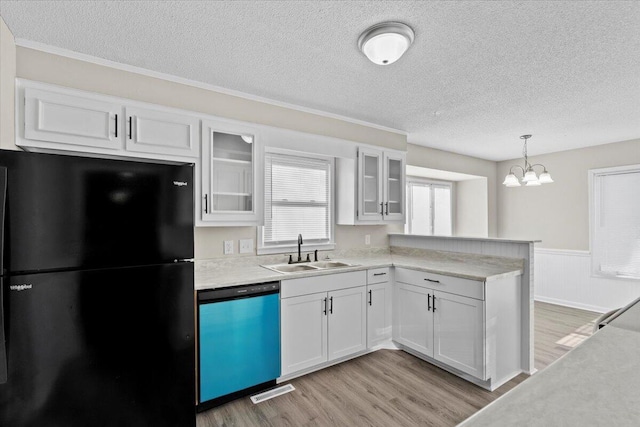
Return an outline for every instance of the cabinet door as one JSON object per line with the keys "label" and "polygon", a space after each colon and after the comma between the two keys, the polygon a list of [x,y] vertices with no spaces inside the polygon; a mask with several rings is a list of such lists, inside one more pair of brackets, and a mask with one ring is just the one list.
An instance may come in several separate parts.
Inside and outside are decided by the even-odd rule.
{"label": "cabinet door", "polygon": [[328,349],[329,351],[328,360],[332,360],[358,352],[366,349],[367,344],[366,335],[366,310],[365,301],[366,287],[363,286],[336,291],[328,292],[328,305],[329,309],[328,322]]}
{"label": "cabinet door", "polygon": [[381,151],[365,149],[360,148],[358,152],[358,220],[369,221],[382,221],[383,217],[382,184],[382,169],[383,157]]}
{"label": "cabinet door", "polygon": [[384,217],[385,221],[397,221],[404,222],[405,216],[405,162],[404,155],[399,153],[393,154],[386,152],[384,154],[384,176],[383,187]]}
{"label": "cabinet door", "polygon": [[484,332],[485,328],[484,317],[484,301],[438,291],[434,291],[433,309],[434,313],[434,358],[448,365],[481,379],[485,379],[485,349]]}
{"label": "cabinet door", "polygon": [[385,282],[367,286],[367,347],[371,348],[384,342],[391,338],[392,324],[392,294],[393,290],[392,285],[388,282]]}
{"label": "cabinet door", "polygon": [[201,201],[203,221],[215,221],[227,225],[255,224],[259,222],[258,211],[261,201],[256,199],[262,192],[256,192],[257,164],[256,160],[258,139],[257,133],[255,129],[238,124],[232,124],[224,122],[203,122],[202,137],[202,197]]}
{"label": "cabinet door", "polygon": [[327,293],[320,293],[282,299],[281,304],[281,325],[282,367],[282,375],[286,375],[327,361],[327,314],[326,307]]}
{"label": "cabinet door", "polygon": [[24,137],[27,139],[59,143],[57,147],[64,150],[66,145],[73,146],[79,146],[118,150],[122,150],[124,138],[122,133],[123,123],[122,106],[89,97],[67,95],[33,88],[25,88],[24,92],[25,96]]}
{"label": "cabinet door", "polygon": [[199,127],[199,120],[188,116],[149,109],[126,107],[126,121],[125,125],[126,135],[126,150],[135,152],[195,157],[199,155],[198,133]]}
{"label": "cabinet door", "polygon": [[433,356],[433,317],[432,312],[428,310],[431,291],[427,289],[402,283],[398,283],[397,288],[397,302],[396,307],[397,311],[397,333],[394,334],[397,342],[421,353],[427,356]]}

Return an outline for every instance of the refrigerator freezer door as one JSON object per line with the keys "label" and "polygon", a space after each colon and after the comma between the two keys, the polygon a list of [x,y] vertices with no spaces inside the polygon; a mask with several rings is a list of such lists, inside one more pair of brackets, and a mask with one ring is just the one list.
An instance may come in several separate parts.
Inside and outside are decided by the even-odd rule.
{"label": "refrigerator freezer door", "polygon": [[81,426],[104,425],[195,426],[195,376],[193,263],[185,262],[165,265],[126,268],[22,275],[4,279],[5,306],[10,314],[7,329],[8,378],[6,384],[0,384],[0,426]]}
{"label": "refrigerator freezer door", "polygon": [[0,151],[0,166],[7,169],[4,250],[4,274],[62,269],[78,269],[155,264],[193,258],[193,168],[190,164],[181,166],[9,151]]}

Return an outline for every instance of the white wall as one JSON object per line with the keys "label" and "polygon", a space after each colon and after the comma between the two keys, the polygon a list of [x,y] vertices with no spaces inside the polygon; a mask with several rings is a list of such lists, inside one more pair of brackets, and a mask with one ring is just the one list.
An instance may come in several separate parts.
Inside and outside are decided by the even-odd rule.
{"label": "white wall", "polygon": [[[538,187],[523,187],[506,188],[498,183],[498,236],[502,238],[541,240],[536,246],[536,270],[535,297],[540,300],[597,311],[604,311],[624,305],[640,295],[640,281],[610,280],[591,276],[589,238],[589,202],[588,169],[640,164],[640,139],[531,157],[529,162],[544,164],[556,182]],[[521,158],[498,163],[498,177],[503,178],[512,164],[521,164]]]}
{"label": "white wall", "polygon": [[[588,169],[636,164],[640,164],[640,139],[626,141],[532,157],[529,162],[544,164],[556,182],[536,187],[516,187],[508,188],[498,183],[498,236],[507,238],[541,240],[537,247],[545,248],[589,251]],[[522,158],[497,163],[498,176],[501,182],[513,164],[522,164]]]}
{"label": "white wall", "polygon": [[[461,173],[479,176],[486,178],[485,189],[487,200],[486,204],[487,232],[489,237],[496,237],[498,232],[497,224],[496,169],[496,162],[476,158],[416,145],[414,144],[407,144],[407,165],[418,166],[427,168]],[[478,229],[474,227],[470,230],[477,236]],[[462,234],[456,230],[457,236]],[[479,181],[476,185],[480,185]],[[486,233],[483,237],[487,237]]]}
{"label": "white wall", "polygon": [[17,149],[14,143],[14,90],[16,70],[16,48],[13,36],[3,20],[0,16],[0,148],[5,149]]}
{"label": "white wall", "polygon": [[455,183],[455,198],[456,202],[455,215],[455,236],[483,237],[488,237],[488,182],[487,178],[479,178],[477,179],[459,181]]}

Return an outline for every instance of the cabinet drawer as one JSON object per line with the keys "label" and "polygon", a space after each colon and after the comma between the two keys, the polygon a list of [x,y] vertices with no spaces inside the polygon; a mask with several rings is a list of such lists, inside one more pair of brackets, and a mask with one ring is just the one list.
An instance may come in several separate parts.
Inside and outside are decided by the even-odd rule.
{"label": "cabinet drawer", "polygon": [[477,299],[484,300],[484,282],[437,274],[401,268],[396,268],[395,275],[396,282],[400,282],[428,288],[445,292]]}
{"label": "cabinet drawer", "polygon": [[371,269],[367,270],[367,284],[372,284],[388,282],[390,280],[389,273],[389,268],[385,267],[386,268],[381,268]]}
{"label": "cabinet drawer", "polygon": [[297,278],[286,280],[281,280],[281,299],[303,295],[306,295],[323,292],[328,292],[336,290],[366,285],[366,271],[355,271],[350,272],[331,274],[301,278]]}

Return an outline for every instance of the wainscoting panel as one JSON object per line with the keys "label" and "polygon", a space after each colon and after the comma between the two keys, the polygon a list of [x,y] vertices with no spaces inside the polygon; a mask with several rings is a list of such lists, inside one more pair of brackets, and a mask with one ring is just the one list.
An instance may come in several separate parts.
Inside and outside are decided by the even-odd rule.
{"label": "wainscoting panel", "polygon": [[640,280],[610,279],[591,276],[591,257],[589,252],[585,251],[561,250],[536,248],[535,253],[534,276],[535,280],[534,295],[536,300],[546,302],[593,311],[604,312],[624,306],[640,296]]}

